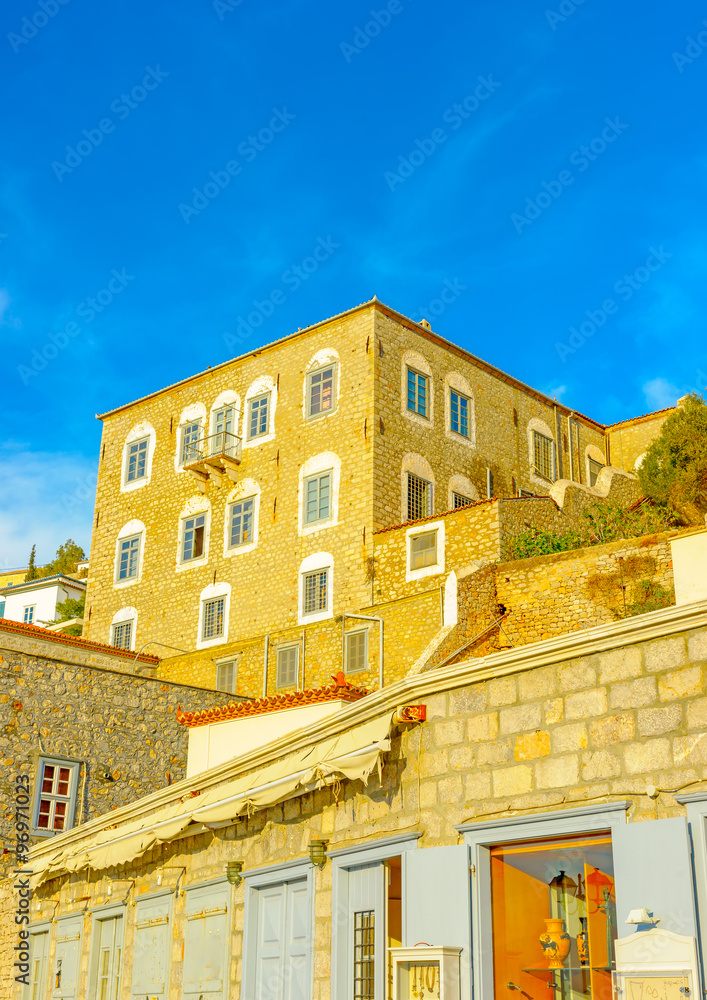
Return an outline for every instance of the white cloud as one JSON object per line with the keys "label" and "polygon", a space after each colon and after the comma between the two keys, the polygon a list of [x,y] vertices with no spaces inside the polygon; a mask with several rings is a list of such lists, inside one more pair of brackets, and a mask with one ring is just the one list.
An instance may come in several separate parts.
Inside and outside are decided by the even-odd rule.
{"label": "white cloud", "polygon": [[658,377],[645,383],[642,388],[647,404],[652,411],[674,406],[682,392],[674,385],[662,377]]}
{"label": "white cloud", "polygon": [[55,453],[32,451],[24,443],[11,441],[0,445],[0,568],[26,566],[32,546],[37,545],[37,563],[41,565],[51,561],[60,545],[72,537],[87,553],[90,545],[96,481],[96,462],[81,455],[61,452]]}

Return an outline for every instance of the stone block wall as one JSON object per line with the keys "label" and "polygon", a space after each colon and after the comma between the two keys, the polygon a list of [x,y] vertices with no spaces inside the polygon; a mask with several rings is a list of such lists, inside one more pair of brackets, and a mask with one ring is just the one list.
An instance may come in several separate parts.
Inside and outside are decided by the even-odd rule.
{"label": "stone block wall", "polygon": [[675,411],[675,406],[670,408],[609,426],[607,430],[610,446],[612,463],[628,471],[634,471],[636,462],[647,450],[652,441],[657,437],[665,420]]}

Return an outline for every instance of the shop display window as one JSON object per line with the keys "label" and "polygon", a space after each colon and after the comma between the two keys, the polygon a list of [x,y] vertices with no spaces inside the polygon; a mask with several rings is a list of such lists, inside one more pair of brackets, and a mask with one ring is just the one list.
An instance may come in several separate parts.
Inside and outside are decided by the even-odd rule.
{"label": "shop display window", "polygon": [[494,846],[490,851],[495,997],[514,996],[535,997],[551,989],[556,1000],[612,1000],[612,972],[615,967],[614,951],[617,929],[611,836],[607,833]]}

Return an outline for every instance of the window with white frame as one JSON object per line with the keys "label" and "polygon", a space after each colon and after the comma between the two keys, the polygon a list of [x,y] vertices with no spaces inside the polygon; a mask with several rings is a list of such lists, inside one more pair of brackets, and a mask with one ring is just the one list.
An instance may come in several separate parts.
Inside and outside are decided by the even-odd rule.
{"label": "window with white frame", "polygon": [[437,530],[412,535],[410,538],[409,550],[410,570],[416,570],[437,564]]}
{"label": "window with white frame", "polygon": [[94,924],[92,937],[94,942],[89,979],[89,1000],[117,1000],[119,994],[123,933],[123,915],[114,915],[101,918],[98,914],[94,916]]}
{"label": "window with white frame", "polygon": [[591,458],[588,458],[589,486],[592,487],[596,486],[597,479],[604,466],[603,464]]}
{"label": "window with white frame", "polygon": [[300,649],[299,645],[290,645],[278,648],[277,653],[276,684],[277,688],[291,687],[296,685],[298,678]]}
{"label": "window with white frame", "polygon": [[149,436],[147,436],[131,442],[127,445],[127,460],[125,468],[125,484],[135,482],[147,478],[147,469],[149,446]]}
{"label": "window with white frame", "polygon": [[452,492],[453,504],[453,509],[458,509],[472,504],[476,501],[462,494],[457,492]]}
{"label": "window with white frame", "polygon": [[336,364],[328,364],[328,365],[312,372],[307,375],[307,417],[314,417],[332,411],[335,406],[335,388]]}
{"label": "window with white frame", "polygon": [[549,481],[554,481],[555,477],[554,466],[554,441],[538,431],[534,429],[533,433],[534,463],[536,474]]}
{"label": "window with white frame", "polygon": [[407,472],[407,520],[414,520],[432,515],[432,483],[412,473]]}
{"label": "window with white frame", "polygon": [[237,665],[235,660],[231,660],[226,662],[218,663],[216,667],[216,690],[223,691],[230,693],[235,693],[236,688],[237,670]]}
{"label": "window with white frame", "polygon": [[311,524],[329,518],[331,511],[331,497],[332,471],[330,470],[305,478],[304,483],[304,524]]}
{"label": "window with white frame", "polygon": [[347,674],[363,671],[368,668],[368,629],[361,629],[347,632],[345,636],[345,670]]}
{"label": "window with white frame", "polygon": [[303,616],[312,615],[327,610],[328,604],[329,569],[322,569],[303,574],[302,585],[303,589],[302,604]]}
{"label": "window with white frame", "polygon": [[203,602],[202,626],[202,640],[207,640],[222,637],[224,633],[225,609],[226,597],[222,596],[209,599]]}
{"label": "window with white frame", "polygon": [[140,533],[119,540],[118,547],[117,582],[138,578],[141,537]]}
{"label": "window with white frame", "polygon": [[33,813],[33,832],[41,834],[55,834],[69,829],[73,826],[79,774],[80,770],[80,762],[57,758],[40,757],[38,761],[35,799]]}
{"label": "window with white frame", "polygon": [[464,437],[468,438],[470,434],[470,423],[469,419],[470,407],[470,403],[469,398],[454,390],[450,389],[450,427],[452,431]]}
{"label": "window with white frame", "polygon": [[267,393],[260,396],[250,399],[248,405],[247,430],[247,439],[251,440],[267,434],[269,421],[270,393]]}
{"label": "window with white frame", "polygon": [[407,409],[423,417],[428,418],[428,413],[429,379],[427,375],[421,373],[408,366],[407,373]]}
{"label": "window with white frame", "polygon": [[111,624],[111,645],[115,647],[128,650],[132,650],[133,634],[133,620],[119,622]]}
{"label": "window with white frame", "polygon": [[32,605],[28,606],[25,606],[23,610],[23,623],[33,623],[35,615],[36,605]]}
{"label": "window with white frame", "polygon": [[255,497],[249,497],[237,501],[231,504],[229,519],[229,548],[233,548],[251,543],[254,537],[254,521]]}
{"label": "window with white frame", "polygon": [[182,545],[181,558],[183,563],[199,558],[204,554],[206,522],[206,513],[191,516],[183,519],[182,526]]}
{"label": "window with white frame", "polygon": [[191,421],[182,425],[181,430],[181,456],[180,461],[182,465],[187,465],[195,461],[200,457],[197,443],[202,436],[202,428],[201,421]]}

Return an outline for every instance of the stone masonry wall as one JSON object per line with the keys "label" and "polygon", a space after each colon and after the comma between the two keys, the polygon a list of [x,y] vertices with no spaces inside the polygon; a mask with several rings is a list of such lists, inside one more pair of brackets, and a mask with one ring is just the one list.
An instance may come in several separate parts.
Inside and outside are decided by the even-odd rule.
{"label": "stone masonry wall", "polygon": [[637,459],[645,453],[651,443],[659,434],[663,423],[671,413],[675,412],[675,408],[671,408],[611,426],[607,430],[609,437],[612,463],[628,471],[634,471]]}
{"label": "stone masonry wall", "polygon": [[[246,870],[306,857],[310,838],[323,837],[331,850],[412,830],[421,831],[420,849],[459,843],[455,824],[486,818],[565,808],[598,800],[630,799],[629,823],[685,814],[674,798],[675,790],[688,785],[694,790],[707,780],[707,747],[703,738],[707,724],[707,628],[697,628],[655,640],[634,643],[588,656],[564,658],[561,650],[549,665],[512,671],[458,686],[448,679],[436,694],[426,696],[427,723],[394,735],[380,782],[374,771],[366,788],[359,782],[345,782],[336,795],[334,788],[308,793],[222,828],[184,838],[149,852],[139,862],[89,876],[85,871],[53,880],[37,890],[32,915],[38,922],[51,917],[59,902],[62,914],[84,912],[84,943],[81,966],[85,993],[91,932],[90,908],[117,900],[108,896],[109,876],[126,879],[124,896],[135,899],[155,890],[161,872],[163,889],[181,889],[174,895],[170,995],[180,996],[184,932],[184,887],[222,876],[228,859],[243,859]],[[315,873],[314,1000],[329,1000],[331,993],[332,864]],[[237,996],[242,966],[244,895],[242,887],[232,889],[229,981]],[[14,941],[14,925],[6,911],[0,932],[0,962]],[[127,906],[125,953],[130,954],[134,931],[134,907]],[[129,974],[123,976],[119,1000],[130,1000]],[[0,1000],[10,1000],[11,983],[0,983]],[[658,788],[658,798],[648,798],[648,785]]]}

